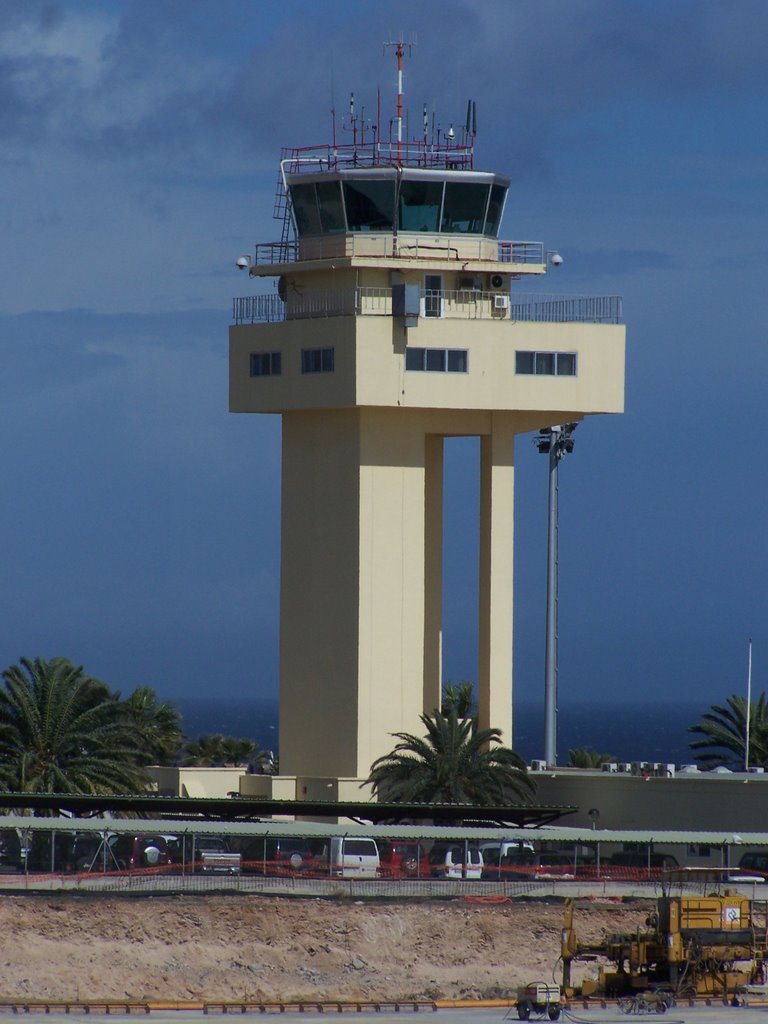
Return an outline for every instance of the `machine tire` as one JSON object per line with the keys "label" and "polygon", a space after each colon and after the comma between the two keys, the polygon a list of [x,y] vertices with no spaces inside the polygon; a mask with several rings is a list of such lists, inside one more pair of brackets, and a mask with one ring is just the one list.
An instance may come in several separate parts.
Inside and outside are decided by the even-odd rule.
{"label": "machine tire", "polygon": [[527,1000],[521,1000],[517,1006],[517,1012],[519,1020],[528,1020],[530,1016],[531,1006]]}
{"label": "machine tire", "polygon": [[555,1021],[559,1019],[561,1012],[561,1006],[554,1004],[550,1004],[547,1008],[547,1015],[550,1020]]}

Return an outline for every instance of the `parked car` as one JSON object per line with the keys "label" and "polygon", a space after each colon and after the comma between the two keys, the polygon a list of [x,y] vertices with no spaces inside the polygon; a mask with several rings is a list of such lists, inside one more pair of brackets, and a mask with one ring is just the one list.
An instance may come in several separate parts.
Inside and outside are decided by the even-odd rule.
{"label": "parked car", "polygon": [[109,856],[107,860],[107,869],[131,870],[135,869],[160,867],[172,864],[172,860],[167,841],[163,835],[134,835],[129,833],[113,835],[109,839]]}
{"label": "parked car", "polygon": [[[54,833],[39,831],[35,831],[32,835],[28,855],[28,869],[33,872],[45,872],[64,873],[89,871],[103,868],[105,850],[103,834],[99,832],[58,831]],[[115,868],[107,843],[106,849],[108,870]]]}
{"label": "parked car", "polygon": [[664,871],[679,867],[677,858],[670,854],[638,851],[620,851],[611,855],[608,864],[602,865],[602,873],[607,877],[627,877],[636,878],[641,877],[657,879],[661,877]]}
{"label": "parked car", "polygon": [[9,871],[19,871],[23,866],[23,858],[21,842],[18,832],[14,829],[0,829],[0,870]]}
{"label": "parked car", "polygon": [[765,878],[768,874],[768,853],[751,851],[744,854],[739,861],[738,870],[741,872],[748,872],[757,877]]}
{"label": "parked car", "polygon": [[492,880],[505,879],[510,873],[503,870],[510,862],[504,860],[510,855],[524,854],[528,853],[533,855],[533,846],[530,842],[516,841],[493,841],[481,843],[480,848],[483,859],[483,865],[482,878]]}
{"label": "parked car", "polygon": [[267,875],[279,875],[305,873],[313,870],[314,854],[309,841],[301,837],[269,837],[249,838],[245,845],[241,846],[242,866],[243,872]]}
{"label": "parked car", "polygon": [[544,851],[538,852],[526,849],[509,852],[501,858],[501,862],[484,866],[482,877],[487,880],[515,881],[521,879],[529,880],[533,879],[544,880],[555,879],[570,880],[578,875],[579,866],[574,864],[573,854],[557,851]]}
{"label": "parked car", "polygon": [[227,838],[223,836],[207,835],[195,835],[189,845],[193,871],[198,869],[205,874],[213,873],[235,875],[241,872],[241,854],[231,850]]}
{"label": "parked car", "polygon": [[374,839],[366,837],[334,837],[324,843],[315,861],[315,869],[322,874],[327,873],[333,877],[350,878],[377,878],[380,871],[380,860],[378,848]]}
{"label": "parked car", "polygon": [[478,844],[457,842],[437,842],[432,847],[429,854],[430,875],[435,878],[458,879],[478,879],[482,878],[483,858]]}
{"label": "parked car", "polygon": [[383,840],[378,840],[377,844],[379,851],[382,877],[395,878],[422,877],[429,877],[430,871],[428,856],[422,843],[417,841]]}

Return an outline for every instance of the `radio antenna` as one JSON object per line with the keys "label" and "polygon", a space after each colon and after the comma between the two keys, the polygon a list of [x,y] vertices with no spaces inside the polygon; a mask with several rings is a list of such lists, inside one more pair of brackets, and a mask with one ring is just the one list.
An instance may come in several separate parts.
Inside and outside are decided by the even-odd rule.
{"label": "radio antenna", "polygon": [[390,40],[384,43],[384,53],[390,47],[394,47],[397,63],[397,99],[396,116],[397,154],[398,164],[401,160],[402,150],[403,114],[403,59],[406,46],[410,55],[416,43],[416,37],[412,33],[407,43],[404,40],[401,32],[399,40]]}

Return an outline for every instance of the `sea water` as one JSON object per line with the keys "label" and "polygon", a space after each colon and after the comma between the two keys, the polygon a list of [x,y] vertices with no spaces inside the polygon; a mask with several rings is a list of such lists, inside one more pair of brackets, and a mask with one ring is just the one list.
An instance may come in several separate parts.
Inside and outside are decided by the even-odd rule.
{"label": "sea water", "polygon": [[[670,763],[691,763],[695,760],[688,743],[697,738],[687,728],[700,720],[704,707],[700,704],[628,704],[618,701],[614,704],[563,704],[558,711],[558,764],[567,765],[569,750],[578,747],[593,749],[619,762],[642,761]],[[279,707],[277,698],[185,698],[173,700],[182,713],[184,734],[189,738],[218,733],[254,741],[260,749],[278,753],[278,727]],[[527,762],[544,756],[544,713],[541,705],[524,704],[515,706],[513,747]]]}

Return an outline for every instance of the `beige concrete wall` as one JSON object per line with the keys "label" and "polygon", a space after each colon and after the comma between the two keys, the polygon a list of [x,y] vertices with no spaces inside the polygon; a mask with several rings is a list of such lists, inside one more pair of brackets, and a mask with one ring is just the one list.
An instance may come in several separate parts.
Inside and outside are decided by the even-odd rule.
{"label": "beige concrete wall", "polygon": [[[230,411],[256,412],[361,406],[503,411],[541,411],[541,422],[550,422],[548,410],[556,416],[573,418],[586,413],[614,413],[623,412],[625,332],[623,325],[569,323],[559,324],[517,323],[507,320],[419,319],[419,326],[406,332],[399,321],[389,317],[357,317],[349,316],[230,327]],[[405,343],[414,347],[467,349],[469,373],[405,372]],[[578,356],[576,377],[516,375],[514,354],[518,351],[574,352]],[[335,347],[335,372],[301,375],[301,348]],[[250,352],[282,351],[283,367],[281,377],[249,377]]]}
{"label": "beige concrete wall", "polygon": [[536,772],[531,775],[537,786],[536,801],[543,804],[577,805],[578,813],[562,819],[561,825],[592,827],[588,811],[593,808],[599,810],[598,829],[697,830],[768,831],[768,778],[751,775],[730,776],[705,773],[664,778],[651,777],[647,779],[633,775],[555,770],[551,772]]}
{"label": "beige concrete wall", "polygon": [[151,766],[148,771],[160,794],[195,797],[226,798],[231,793],[238,793],[240,789],[240,780],[244,773],[244,768],[213,767],[209,768],[199,767],[175,767]]}
{"label": "beige concrete wall", "polygon": [[[229,391],[229,408],[231,412],[279,412],[285,410],[353,407],[355,403],[356,354],[355,349],[355,317],[350,316],[260,324],[235,325],[230,328]],[[322,348],[333,347],[335,351],[335,370],[331,373],[301,374],[301,350],[305,348]],[[250,353],[279,351],[282,355],[282,376],[250,377]]]}

